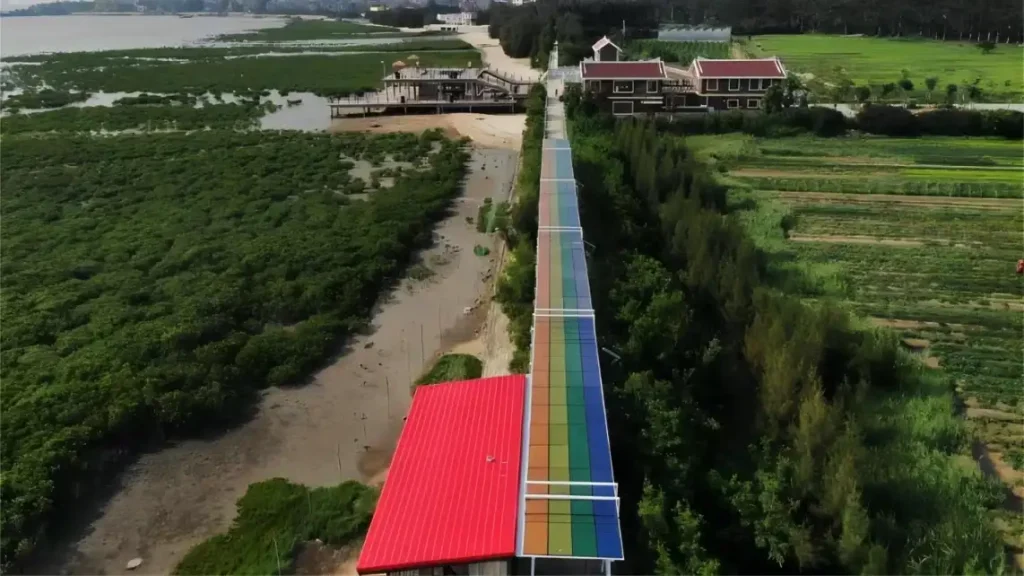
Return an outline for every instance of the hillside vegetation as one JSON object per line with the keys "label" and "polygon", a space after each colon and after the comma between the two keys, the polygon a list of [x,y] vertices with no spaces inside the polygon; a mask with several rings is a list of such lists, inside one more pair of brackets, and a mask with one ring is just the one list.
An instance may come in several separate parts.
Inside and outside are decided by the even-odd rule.
{"label": "hillside vegetation", "polygon": [[[462,145],[433,132],[374,136],[202,131],[194,133],[107,137],[4,137],[0,206],[5,218],[0,240],[4,288],[0,296],[4,317],[0,374],[4,387],[0,505],[2,559],[5,571],[31,552],[52,524],[58,524],[137,449],[164,439],[221,427],[243,417],[260,387],[298,383],[364,323],[381,290],[398,278],[413,251],[429,241],[432,223],[442,217],[461,186],[467,156]],[[389,159],[414,163],[398,175],[392,188],[374,189],[347,173],[357,159],[379,164]]]}

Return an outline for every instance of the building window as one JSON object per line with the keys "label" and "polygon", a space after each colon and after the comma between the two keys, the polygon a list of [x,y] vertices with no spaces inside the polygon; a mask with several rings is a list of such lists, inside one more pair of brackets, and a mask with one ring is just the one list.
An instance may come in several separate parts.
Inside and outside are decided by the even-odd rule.
{"label": "building window", "polygon": [[709,100],[707,96],[701,98],[701,105],[705,107],[707,107],[709,104]]}
{"label": "building window", "polygon": [[748,99],[747,102],[747,108],[759,108],[760,100],[758,99]]}
{"label": "building window", "polygon": [[650,95],[650,93],[659,93],[659,82],[656,80],[653,81],[647,81],[647,91]]}
{"label": "building window", "polygon": [[705,91],[716,91],[719,89],[718,80],[716,79],[711,79],[704,81],[706,82]]}
{"label": "building window", "polygon": [[630,101],[612,101],[612,111],[613,115],[632,115],[634,110],[634,103]]}
{"label": "building window", "polygon": [[634,91],[634,87],[633,82],[629,81],[623,82],[613,82],[613,92],[617,94],[632,94]]}
{"label": "building window", "polygon": [[728,79],[728,91],[740,91],[740,79]]}
{"label": "building window", "polygon": [[730,109],[738,108],[739,106],[739,99],[728,99],[726,102],[727,108]]}

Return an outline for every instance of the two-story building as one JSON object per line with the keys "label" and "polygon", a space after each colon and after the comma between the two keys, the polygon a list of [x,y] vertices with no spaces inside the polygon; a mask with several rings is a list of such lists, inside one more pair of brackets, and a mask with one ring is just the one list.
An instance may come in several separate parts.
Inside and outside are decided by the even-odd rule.
{"label": "two-story building", "polygon": [[623,61],[622,50],[606,36],[592,46],[594,56],[580,63],[580,77],[584,90],[599,96],[599,101],[616,115],[694,111],[761,108],[768,89],[773,85],[782,83],[786,77],[786,71],[779,58],[722,60],[698,58],[685,69],[668,66],[660,60],[636,61]]}
{"label": "two-story building", "polygon": [[609,102],[610,111],[617,115],[630,115],[638,113],[648,113],[663,112],[665,107],[665,98],[663,92],[663,85],[668,79],[663,63],[659,61],[628,62],[624,61],[605,61],[597,62],[588,60],[580,63],[580,75],[584,90],[603,96],[601,100]]}
{"label": "two-story building", "polygon": [[698,57],[691,64],[688,70],[695,92],[701,99],[702,105],[715,110],[746,108],[750,109],[761,108],[765,94],[772,85],[782,84],[787,74],[782,63],[777,57],[758,59],[713,60]]}

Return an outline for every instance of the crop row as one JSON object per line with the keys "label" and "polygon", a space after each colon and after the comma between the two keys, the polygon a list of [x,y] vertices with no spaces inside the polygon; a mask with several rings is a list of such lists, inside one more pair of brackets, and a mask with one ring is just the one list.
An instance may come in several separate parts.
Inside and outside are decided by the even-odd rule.
{"label": "crop row", "polygon": [[1020,230],[1024,225],[1019,213],[992,211],[966,211],[958,209],[942,209],[829,205],[803,205],[793,208],[796,226],[794,230],[801,233],[819,235],[840,233],[850,235],[867,235],[883,238],[903,238],[924,239],[990,247],[1020,248]]}
{"label": "crop row", "polygon": [[[801,158],[760,156],[743,160],[742,170],[766,170],[781,171],[804,177],[809,174],[838,177],[874,178],[899,176],[908,179],[929,182],[946,182],[979,183],[996,182],[1013,184],[1019,187],[1024,179],[1024,169],[1013,166],[966,167],[962,166],[926,166],[918,167],[912,164],[886,163],[863,161],[851,162],[847,161],[839,162],[829,158]],[[782,177],[786,174],[775,174]]]}
{"label": "crop row", "polygon": [[809,177],[805,178],[733,175],[732,178],[756,188],[768,190],[807,192],[829,192],[859,194],[898,194],[920,196],[939,196],[989,198],[1024,198],[1024,190],[1020,184],[997,182],[984,182],[912,181],[896,178],[875,178]]}
{"label": "crop row", "polygon": [[876,137],[820,138],[806,136],[783,139],[755,139],[756,145],[763,154],[781,156],[816,156],[889,158],[910,160],[916,158],[941,158],[954,159],[961,164],[976,158],[986,158],[997,159],[999,163],[1024,164],[1020,151],[1020,143],[999,139],[976,138],[932,137],[915,138],[911,140]]}

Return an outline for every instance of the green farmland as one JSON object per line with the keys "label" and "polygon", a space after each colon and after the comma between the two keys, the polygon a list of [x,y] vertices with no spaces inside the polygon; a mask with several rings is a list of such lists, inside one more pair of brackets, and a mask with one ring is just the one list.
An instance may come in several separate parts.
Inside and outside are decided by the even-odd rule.
{"label": "green farmland", "polygon": [[770,254],[769,270],[777,286],[810,299],[838,301],[876,325],[894,329],[907,349],[948,379],[956,388],[979,435],[998,458],[1010,462],[1024,442],[1024,369],[1022,365],[1024,318],[1023,279],[1015,273],[1016,262],[1024,255],[1023,168],[1019,142],[942,138],[907,140],[873,138],[769,140],[736,135],[689,138],[700,154],[721,169],[732,188],[729,201],[762,248]]}
{"label": "green farmland", "polygon": [[[877,95],[882,85],[899,81],[903,70],[907,70],[914,87],[910,95],[923,101],[943,98],[947,84],[962,86],[981,78],[978,85],[984,100],[1020,102],[1024,96],[1024,77],[1021,73],[1024,62],[1024,50],[1013,44],[1000,44],[989,54],[984,54],[974,43],[915,39],[903,39],[805,34],[756,36],[745,44],[744,49],[753,55],[778,55],[792,72],[813,74],[808,83],[813,88],[822,88],[846,78],[856,85],[871,85]],[[937,78],[936,94],[928,94],[925,80],[930,77]]]}

